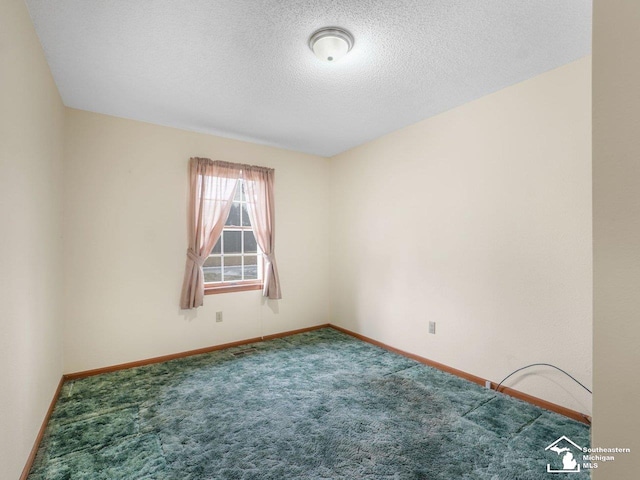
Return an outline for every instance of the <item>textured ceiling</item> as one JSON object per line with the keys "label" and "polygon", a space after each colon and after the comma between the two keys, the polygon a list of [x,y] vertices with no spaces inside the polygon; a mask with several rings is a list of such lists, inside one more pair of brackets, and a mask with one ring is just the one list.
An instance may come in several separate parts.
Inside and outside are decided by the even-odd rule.
{"label": "textured ceiling", "polygon": [[[328,156],[333,155],[407,125],[544,72],[591,53],[591,0],[356,0],[344,1],[316,0],[26,0],[65,106]],[[320,62],[308,48],[307,39],[317,28],[336,25],[348,29],[355,37],[354,49],[337,63]]]}

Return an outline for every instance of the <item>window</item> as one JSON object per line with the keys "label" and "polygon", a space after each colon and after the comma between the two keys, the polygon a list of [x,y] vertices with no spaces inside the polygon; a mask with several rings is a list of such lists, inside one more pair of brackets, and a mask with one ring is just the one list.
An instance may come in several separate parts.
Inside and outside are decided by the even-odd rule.
{"label": "window", "polygon": [[263,296],[271,300],[278,300],[282,297],[275,255],[274,215],[274,169],[250,165],[238,164],[192,156],[189,163],[188,246],[186,254],[185,272],[180,301],[181,309],[193,309],[203,305],[204,293],[219,293],[231,291],[262,289]]}
{"label": "window", "polygon": [[213,249],[211,254],[204,263],[203,268],[205,283],[205,294],[226,292],[258,289],[262,289],[263,268],[262,253],[259,248],[252,228],[248,210],[244,184],[243,180],[237,180],[239,182],[230,212],[221,235]]}

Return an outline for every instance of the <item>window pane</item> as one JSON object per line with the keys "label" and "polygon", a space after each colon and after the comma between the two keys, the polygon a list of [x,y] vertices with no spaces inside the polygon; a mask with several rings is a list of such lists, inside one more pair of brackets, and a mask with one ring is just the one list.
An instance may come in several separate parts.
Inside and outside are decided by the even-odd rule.
{"label": "window pane", "polygon": [[242,184],[243,186],[243,183],[240,179],[239,182],[240,183],[236,189],[235,198],[234,196],[234,201],[238,201],[238,203],[241,199],[242,192],[241,187]]}
{"label": "window pane", "polygon": [[249,214],[247,208],[247,204],[242,204],[242,226],[249,226],[250,228],[251,224]]}
{"label": "window pane", "polygon": [[203,266],[204,276],[205,282],[218,282],[222,280],[221,273],[221,257],[208,257]]}
{"label": "window pane", "polygon": [[238,256],[224,256],[224,282],[242,280],[242,257]]}
{"label": "window pane", "polygon": [[221,237],[220,237],[214,247],[212,251],[212,254],[220,254],[221,252]]}
{"label": "window pane", "polygon": [[224,254],[233,253],[241,253],[241,231],[223,231],[224,241]]}
{"label": "window pane", "polygon": [[221,266],[220,257],[211,256],[206,259],[204,263],[203,268],[208,268],[217,267]]}
{"label": "window pane", "polygon": [[225,224],[227,226],[241,226],[240,211],[240,204],[233,202],[230,212]]}
{"label": "window pane", "polygon": [[246,182],[242,181],[239,190],[241,190],[241,198],[243,202],[246,201],[245,183]]}
{"label": "window pane", "polygon": [[257,253],[257,245],[255,237],[253,232],[251,231],[245,231],[244,234],[244,252],[247,253]]}
{"label": "window pane", "polygon": [[257,256],[244,256],[245,263],[244,270],[244,280],[258,279]]}

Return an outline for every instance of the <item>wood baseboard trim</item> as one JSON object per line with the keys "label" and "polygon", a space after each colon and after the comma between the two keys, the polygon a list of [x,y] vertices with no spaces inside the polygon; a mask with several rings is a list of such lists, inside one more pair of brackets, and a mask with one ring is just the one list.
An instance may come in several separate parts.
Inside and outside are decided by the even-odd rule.
{"label": "wood baseboard trim", "polygon": [[[561,406],[545,400],[508,387],[501,386],[498,391],[505,394],[532,404],[544,409],[549,410],[588,425],[591,425],[592,419],[589,415]],[[497,385],[493,382],[491,382],[491,388],[495,390]]]}
{"label": "wood baseboard trim", "polygon": [[[357,333],[330,323],[329,327],[358,339],[412,359],[421,363],[451,374],[480,385],[485,386],[487,380],[477,376],[434,361],[421,356],[404,351]],[[582,413],[533,396],[508,387],[501,386],[498,391],[505,394],[524,401],[539,407],[559,414],[588,425],[591,425],[591,417]],[[491,389],[495,391],[497,384],[491,381]]]}
{"label": "wood baseboard trim", "polygon": [[282,338],[298,334],[331,327],[329,323],[295,330],[293,330],[275,334],[267,335],[263,336],[262,339],[264,341],[275,339]]}
{"label": "wood baseboard trim", "polygon": [[330,327],[329,323],[315,326],[252,338],[198,349],[161,356],[94,369],[67,374],[63,376],[64,381],[74,380],[116,371],[159,363],[181,358],[202,354],[234,347],[246,345],[258,342],[276,339],[320,329]]}
{"label": "wood baseboard trim", "polygon": [[32,448],[22,472],[18,480],[26,480],[29,474],[36,456],[50,418],[51,416],[65,380],[63,375],[60,380],[56,389],[53,397],[35,440]]}

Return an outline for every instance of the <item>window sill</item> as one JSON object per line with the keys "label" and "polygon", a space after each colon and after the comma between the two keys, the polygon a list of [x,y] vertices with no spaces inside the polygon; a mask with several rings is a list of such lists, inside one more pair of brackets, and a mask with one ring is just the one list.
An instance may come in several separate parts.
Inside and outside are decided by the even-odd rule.
{"label": "window sill", "polygon": [[253,282],[247,283],[236,282],[238,283],[221,284],[205,284],[204,289],[204,294],[207,295],[237,292],[243,291],[260,290],[264,289],[263,288],[263,282],[257,283]]}

